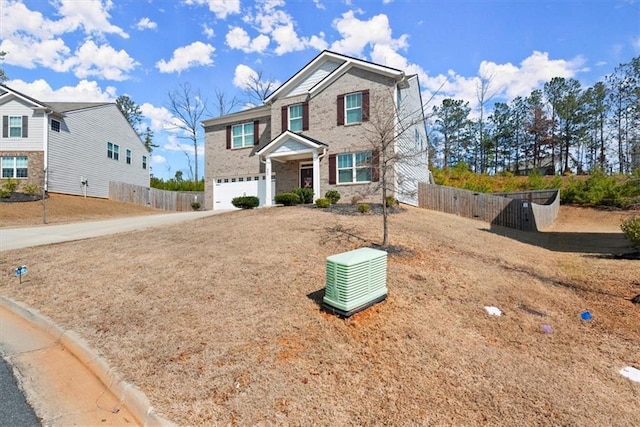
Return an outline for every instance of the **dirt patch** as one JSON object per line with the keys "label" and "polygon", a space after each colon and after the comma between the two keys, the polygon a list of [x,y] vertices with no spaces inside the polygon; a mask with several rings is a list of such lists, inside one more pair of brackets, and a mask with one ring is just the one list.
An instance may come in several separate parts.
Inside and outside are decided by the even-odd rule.
{"label": "dirt patch", "polygon": [[[338,215],[315,209],[292,207],[233,212],[162,228],[49,246],[3,252],[0,293],[30,305],[86,338],[128,380],[143,390],[160,413],[182,425],[257,424],[327,425],[640,425],[637,407],[640,386],[619,375],[620,368],[640,365],[640,310],[631,300],[638,293],[639,261],[601,257],[595,252],[556,250],[541,241],[525,242],[521,231],[510,237],[488,231],[488,224],[441,213],[409,208],[390,217],[391,244],[410,249],[411,254],[388,257],[388,299],[346,320],[322,311],[318,304],[324,287],[326,256],[380,242],[382,221],[377,215]],[[11,266],[28,265],[29,272],[21,286],[11,274]],[[489,316],[482,307],[499,306],[504,316]],[[594,317],[588,322],[579,317],[587,309]]]}

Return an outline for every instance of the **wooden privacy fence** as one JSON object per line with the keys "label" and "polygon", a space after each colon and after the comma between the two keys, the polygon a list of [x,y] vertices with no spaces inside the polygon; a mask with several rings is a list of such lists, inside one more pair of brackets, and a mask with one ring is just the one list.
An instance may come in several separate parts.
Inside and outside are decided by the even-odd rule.
{"label": "wooden privacy fence", "polygon": [[557,217],[559,206],[559,190],[545,190],[509,193],[481,193],[455,188],[423,183],[419,183],[418,190],[419,207],[448,213],[489,222],[494,225],[498,225],[526,231],[534,231],[551,226]]}
{"label": "wooden privacy fence", "polygon": [[198,202],[202,207],[204,203],[204,192],[186,192],[170,191],[118,182],[109,182],[109,199],[113,200],[156,208],[171,211],[193,211],[192,202]]}

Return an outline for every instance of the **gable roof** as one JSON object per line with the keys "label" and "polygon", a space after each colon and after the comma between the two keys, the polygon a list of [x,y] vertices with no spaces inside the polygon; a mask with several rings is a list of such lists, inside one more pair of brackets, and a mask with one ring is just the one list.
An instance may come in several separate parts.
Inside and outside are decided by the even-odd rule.
{"label": "gable roof", "polygon": [[4,97],[8,95],[12,95],[21,99],[33,105],[37,108],[46,109],[50,107],[44,103],[15,90],[3,84],[0,84],[0,90],[3,93],[0,93],[0,101]]}
{"label": "gable roof", "polygon": [[317,71],[321,69],[323,65],[331,62],[335,64],[320,80],[307,90],[307,93],[312,94],[321,90],[352,68],[357,68],[366,70],[392,78],[397,82],[401,83],[406,80],[405,73],[400,70],[326,50],[325,49],[299,71],[290,78],[264,100],[265,104],[270,104],[282,96],[285,96],[291,90],[311,76]]}
{"label": "gable roof", "polygon": [[51,107],[55,111],[60,113],[64,113],[79,110],[113,104],[115,103],[101,102],[97,103],[79,102],[47,102],[46,106],[47,105]]}
{"label": "gable roof", "polygon": [[35,108],[39,109],[43,109],[52,114],[62,117],[67,112],[113,104],[115,103],[103,102],[42,102],[0,83],[0,101],[4,97],[9,95],[17,97],[30,104]]}
{"label": "gable roof", "polygon": [[307,147],[312,148],[318,149],[319,148],[328,147],[328,144],[322,142],[302,134],[300,134],[286,130],[264,146],[256,150],[255,154],[260,155],[264,154],[271,151],[284,142],[288,140],[292,140],[298,142]]}

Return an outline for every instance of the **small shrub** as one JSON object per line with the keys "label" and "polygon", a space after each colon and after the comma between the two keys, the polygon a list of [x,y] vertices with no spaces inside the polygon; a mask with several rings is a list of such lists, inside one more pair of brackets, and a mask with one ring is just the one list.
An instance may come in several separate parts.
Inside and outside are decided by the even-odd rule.
{"label": "small shrub", "polygon": [[192,210],[197,211],[199,210],[201,206],[199,202],[192,202],[191,204]]}
{"label": "small shrub", "polygon": [[370,212],[370,205],[365,203],[360,203],[358,206],[358,212],[365,214]]}
{"label": "small shrub", "polygon": [[277,194],[274,198],[276,204],[281,204],[286,206],[290,206],[295,205],[300,203],[300,199],[298,195],[294,193],[290,192],[284,192],[286,193],[281,193]]}
{"label": "small shrub", "polygon": [[621,228],[626,237],[630,240],[633,245],[640,248],[640,217],[635,216],[622,221]]}
{"label": "small shrub", "polygon": [[330,190],[325,193],[325,198],[329,200],[331,204],[335,204],[339,201],[341,197],[340,193],[336,190]]}
{"label": "small shrub", "polygon": [[0,188],[0,198],[9,198],[11,194],[11,193],[4,189],[5,188]]}
{"label": "small shrub", "polygon": [[296,194],[300,200],[299,204],[300,203],[306,204],[313,203],[313,199],[314,193],[312,189],[308,188],[303,188],[297,187],[299,188],[293,188],[292,193]]}
{"label": "small shrub", "polygon": [[33,196],[40,193],[40,189],[38,185],[34,184],[27,184],[22,187],[22,191],[27,194],[31,196]]}
{"label": "small shrub", "polygon": [[331,201],[329,199],[325,198],[318,198],[316,201],[316,206],[319,208],[327,208],[331,205]]}
{"label": "small shrub", "polygon": [[240,196],[232,199],[232,205],[237,208],[244,209],[252,209],[259,206],[259,198],[255,196]]}
{"label": "small shrub", "polygon": [[[3,192],[7,192],[10,194],[14,192],[18,186],[19,184],[18,180],[14,179],[7,179],[3,185],[2,186],[2,190]],[[9,196],[4,196],[7,197]]]}
{"label": "small shrub", "polygon": [[385,201],[385,205],[388,207],[394,207],[398,205],[398,201],[392,196],[386,196]]}

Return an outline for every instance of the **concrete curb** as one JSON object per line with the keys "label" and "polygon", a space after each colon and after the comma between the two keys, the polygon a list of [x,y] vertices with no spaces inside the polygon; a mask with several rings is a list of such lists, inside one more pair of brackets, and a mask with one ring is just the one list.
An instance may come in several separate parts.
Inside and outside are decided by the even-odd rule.
{"label": "concrete curb", "polygon": [[9,298],[0,296],[0,304],[5,308],[25,320],[57,341],[86,367],[93,375],[97,377],[114,396],[119,399],[121,404],[126,407],[137,420],[145,427],[157,426],[162,427],[175,427],[177,424],[157,414],[145,394],[129,383],[123,380],[115,370],[109,366],[108,361],[97,353],[89,344],[74,331],[64,329],[47,317],[39,312]]}

